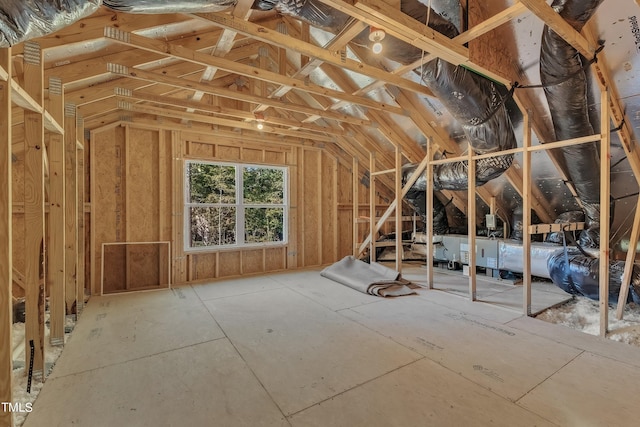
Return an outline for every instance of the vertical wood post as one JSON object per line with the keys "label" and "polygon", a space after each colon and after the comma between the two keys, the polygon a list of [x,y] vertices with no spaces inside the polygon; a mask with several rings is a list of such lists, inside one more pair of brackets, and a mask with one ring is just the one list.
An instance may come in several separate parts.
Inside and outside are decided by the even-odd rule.
{"label": "vertical wood post", "polygon": [[[7,71],[8,75],[7,81],[0,80],[0,141],[3,141],[0,151],[0,289],[0,402],[12,402],[12,261],[12,159],[11,155],[12,133],[11,68],[11,48],[0,48],[0,66]],[[11,413],[7,411],[0,411],[0,425],[13,427],[13,418]]]}
{"label": "vertical wood post", "polygon": [[[295,150],[297,157],[296,163],[298,167],[297,170],[298,171],[296,179],[298,184],[297,189],[297,206],[306,206],[305,201],[305,183],[306,179],[305,172],[305,151],[304,146]],[[298,221],[297,229],[299,233],[293,234],[300,236],[296,239],[298,243],[297,251],[298,259],[298,266],[302,267],[306,266],[306,255],[305,251],[306,247],[306,237],[305,233],[306,225],[306,215],[297,215]]]}
{"label": "vertical wood post", "polygon": [[527,316],[531,316],[531,308],[532,304],[531,295],[531,255],[530,251],[531,245],[531,235],[529,232],[529,226],[531,222],[531,153],[528,149],[531,144],[531,136],[530,117],[528,111],[523,111],[523,127],[524,131],[523,138],[523,193],[523,269],[523,314]]}
{"label": "vertical wood post", "polygon": [[[340,234],[339,229],[339,206],[338,208],[339,200],[338,189],[340,176],[339,175],[339,165],[338,158],[333,157],[332,160],[333,186],[332,187],[332,198],[333,202],[332,206],[333,214],[332,218],[333,236],[333,257],[330,262],[336,262],[340,251],[339,238]],[[265,264],[265,272],[266,270],[266,262]]]}
{"label": "vertical wood post", "polygon": [[85,214],[84,210],[85,196],[85,162],[84,158],[85,154],[84,147],[84,121],[81,115],[76,112],[76,140],[80,142],[82,148],[77,147],[76,151],[77,165],[77,260],[77,272],[76,276],[78,296],[76,314],[78,315],[83,311],[84,307],[85,275]]}
{"label": "vertical wood post", "polygon": [[[172,259],[173,266],[172,270],[173,274],[172,283],[181,283],[185,282],[187,278],[184,251],[185,246],[184,223],[185,210],[184,205],[185,200],[183,186],[184,173],[183,152],[183,144],[181,132],[177,131],[171,131],[171,160],[172,198],[171,203],[173,215],[172,220],[173,242],[174,240]],[[216,272],[219,264],[216,261]]]}
{"label": "vertical wood post", "polygon": [[359,254],[359,226],[358,222],[359,214],[359,162],[358,158],[354,156],[352,166],[352,194],[353,204],[352,202],[353,210],[353,235],[352,239],[353,249],[353,255],[358,258]]}
{"label": "vertical wood post", "polygon": [[[317,239],[317,243],[316,248],[319,255],[318,260],[321,265],[323,262],[324,247],[323,236],[323,225],[326,220],[327,215],[322,207],[323,192],[323,186],[321,180],[317,180],[316,193],[316,199],[315,201],[318,207],[318,219],[316,227]],[[322,162],[323,154],[319,151],[317,158],[316,170],[321,177],[323,173]]]}
{"label": "vertical wood post", "polygon": [[[55,345],[64,345],[65,311],[65,177],[65,154],[64,135],[50,134],[48,147],[49,163],[49,207],[48,260],[48,269],[47,282],[50,297],[49,301],[50,313],[50,344]],[[49,100],[48,111],[57,122],[62,125],[64,120],[64,101],[62,83],[61,79],[49,78]]]}
{"label": "vertical wood post", "polygon": [[402,228],[402,205],[403,207],[402,198],[402,154],[400,145],[396,145],[395,156],[395,183],[396,213],[395,225],[396,231],[396,270],[401,273],[402,269],[402,263],[404,251],[403,249]]}
{"label": "vertical wood post", "polygon": [[[166,130],[158,130],[159,137],[158,144],[158,178],[159,186],[158,201],[159,199],[157,214],[159,219],[158,224],[158,241],[169,240],[166,231],[167,196],[168,192],[163,190],[170,187],[170,183],[167,179],[167,153]],[[170,278],[164,275],[166,271],[162,266],[170,263],[166,253],[162,249],[161,245],[158,252],[158,259],[160,284],[170,283]]]}
{"label": "vertical wood post", "polygon": [[[267,46],[263,46],[258,49],[259,68],[264,70],[268,70],[269,54]],[[259,88],[258,92],[260,96],[265,98],[268,97],[268,89],[267,82],[261,80],[258,82]],[[279,49],[281,51],[285,49]],[[278,66],[281,66],[280,62]],[[278,70],[281,72],[282,74],[282,70]]]}
{"label": "vertical wood post", "polygon": [[77,203],[77,179],[76,158],[77,152],[76,105],[68,103],[65,106],[65,169],[66,173],[65,186],[65,246],[66,282],[65,302],[67,315],[73,314],[77,314],[77,301],[78,297],[77,274],[77,261],[78,257],[77,248],[77,235],[78,231],[77,214],[78,210]]}
{"label": "vertical wood post", "polygon": [[428,137],[426,149],[426,157],[428,162],[427,166],[426,177],[426,215],[427,219],[426,224],[426,232],[427,236],[426,240],[427,250],[427,261],[426,265],[427,271],[427,284],[429,289],[433,289],[433,272],[434,268],[433,263],[434,259],[433,246],[433,199],[434,195],[433,190],[433,165],[431,162],[433,159],[433,139]]}
{"label": "vertical wood post", "polygon": [[[121,191],[124,191],[124,210],[125,208],[124,221],[125,226],[124,235],[124,240],[118,240],[126,242],[139,240],[132,237],[131,205],[132,207],[131,193],[129,190],[129,178],[131,177],[130,164],[131,155],[130,152],[131,148],[130,127],[127,123],[125,126],[125,134],[123,151],[124,155],[124,171],[123,184]],[[125,257],[125,289],[128,290],[131,286],[131,282],[133,278],[131,273],[132,263],[131,264],[132,252],[131,245],[124,245]]]}
{"label": "vertical wood post", "polygon": [[375,152],[370,152],[370,163],[369,194],[370,192],[369,201],[369,210],[370,246],[370,262],[372,263],[376,261],[376,230],[375,226],[376,220],[376,204],[375,181],[375,161],[376,157]]}
{"label": "vertical wood post", "polygon": [[609,252],[610,212],[609,208],[610,198],[610,138],[609,95],[607,87],[601,87],[601,121],[600,125],[601,129],[600,154],[601,169],[600,188],[600,249],[599,272],[599,294],[600,316],[600,336],[605,337],[608,329],[609,263]]}
{"label": "vertical wood post", "polygon": [[473,148],[469,143],[468,150],[468,202],[467,215],[468,227],[469,279],[469,296],[472,302],[476,300],[476,214],[476,163],[473,158],[474,152]]}
{"label": "vertical wood post", "polygon": [[[301,24],[300,35],[301,41],[306,42],[304,43],[309,43],[310,39],[310,25],[306,22],[302,21]],[[300,64],[301,68],[305,67],[306,65],[310,60],[309,56],[301,55],[300,60]]]}
{"label": "vertical wood post", "polygon": [[[97,266],[96,260],[98,251],[95,233],[92,230],[96,230],[96,220],[95,203],[93,203],[97,190],[97,188],[95,176],[92,176],[89,183],[90,203],[90,221],[89,226],[91,231],[90,236],[90,259],[89,263],[90,271],[90,283],[89,285],[92,295],[101,295],[99,282],[100,276],[96,270]],[[95,132],[90,130],[89,146],[89,168],[94,169],[95,165],[97,161],[93,144],[95,140]]]}
{"label": "vertical wood post", "polygon": [[[289,169],[289,177],[288,181],[289,187],[289,211],[288,226],[289,232],[286,257],[287,261],[286,265],[286,269],[298,267],[298,251],[299,239],[298,226],[299,222],[298,207],[300,205],[298,197],[298,191],[300,178],[298,172],[302,170],[298,166],[297,147],[292,147],[290,151],[286,154],[286,163]],[[219,266],[218,261],[215,266]]]}
{"label": "vertical wood post", "polygon": [[[26,292],[25,315],[26,319],[25,334],[25,348],[26,366],[30,366],[31,361],[30,342],[34,344],[33,369],[33,378],[44,378],[44,359],[43,355],[44,341],[44,287],[41,281],[41,271],[43,271],[43,261],[40,256],[43,251],[44,227],[44,128],[43,113],[25,110],[24,115],[25,134],[24,138],[25,166],[24,191],[25,209],[25,227],[24,231],[25,247],[25,280]],[[39,105],[43,106],[43,64],[40,47],[36,42],[24,42],[24,78],[25,90]]]}

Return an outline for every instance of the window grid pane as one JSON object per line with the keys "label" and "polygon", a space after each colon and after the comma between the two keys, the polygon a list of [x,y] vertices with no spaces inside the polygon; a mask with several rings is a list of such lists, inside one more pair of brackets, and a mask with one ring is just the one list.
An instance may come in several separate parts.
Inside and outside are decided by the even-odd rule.
{"label": "window grid pane", "polygon": [[226,204],[236,204],[236,170],[235,166],[211,164],[199,163],[191,163],[187,163],[188,189],[188,198],[187,202],[191,203]]}
{"label": "window grid pane", "polygon": [[250,166],[243,168],[243,202],[246,204],[282,204],[284,201],[284,170],[270,168]]}
{"label": "window grid pane", "polygon": [[232,245],[236,243],[236,207],[190,207],[191,241],[191,247],[200,247],[226,245]]}
{"label": "window grid pane", "polygon": [[281,167],[224,164],[187,161],[185,165],[186,192],[185,209],[187,248],[213,248],[223,246],[238,246],[286,242],[287,217],[286,169]]}
{"label": "window grid pane", "polygon": [[273,208],[245,208],[245,239],[246,243],[280,242],[283,240],[284,218],[284,208]]}

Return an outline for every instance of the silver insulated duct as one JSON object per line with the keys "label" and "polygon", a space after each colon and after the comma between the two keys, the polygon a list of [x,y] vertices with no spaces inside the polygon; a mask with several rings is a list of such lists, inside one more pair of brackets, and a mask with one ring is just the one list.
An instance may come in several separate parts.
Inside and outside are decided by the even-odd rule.
{"label": "silver insulated duct", "polygon": [[89,16],[99,8],[102,0],[54,0],[0,0],[0,48],[10,47],[24,41],[43,36],[57,31],[84,17]]}
{"label": "silver insulated duct", "polygon": [[120,12],[146,14],[181,13],[205,13],[222,11],[236,4],[236,0],[191,0],[183,1],[161,0],[104,0],[104,6]]}
{"label": "silver insulated duct", "polygon": [[[421,70],[423,83],[433,92],[452,115],[462,126],[471,147],[475,153],[482,154],[515,148],[517,144],[511,121],[501,98],[499,88],[494,82],[463,67],[454,66],[438,58],[423,65]],[[325,5],[318,0],[258,0],[257,7],[263,10],[275,8],[282,13],[294,16],[311,24],[335,33],[342,29],[350,17]],[[426,23],[428,17],[430,27],[450,38],[455,37],[459,32],[453,24],[417,0],[401,0],[401,11],[422,23]],[[436,165],[434,169],[434,190],[465,190],[468,186],[468,176],[467,161]],[[479,160],[476,166],[476,185],[480,186],[502,174],[511,165],[513,158],[512,154],[499,157]],[[387,35],[385,39],[385,55],[390,59],[403,64],[413,63],[423,57],[423,51]],[[364,32],[354,40],[366,45],[368,32]],[[414,186],[417,191],[426,189],[426,182],[420,179]],[[413,171],[410,167],[404,170],[405,176]]]}
{"label": "silver insulated duct", "polygon": [[[437,58],[423,65],[421,71],[422,79],[461,125],[474,152],[483,154],[515,148],[517,144],[512,124],[495,83],[462,67],[455,66]],[[541,75],[552,116],[557,139],[561,140],[594,134],[587,112],[586,79],[581,57],[572,47],[550,29],[544,28],[541,56]],[[585,146],[569,147],[563,151],[569,175],[584,206],[588,224],[591,229],[586,240],[595,240],[599,221],[599,158],[596,143]],[[594,277],[598,278],[598,260],[582,253],[560,251],[551,255],[549,247],[540,257],[539,265],[542,270],[546,259],[547,271],[538,273],[545,277],[551,277],[555,284],[568,292],[595,298],[598,293],[593,291]],[[348,17],[344,14],[328,7],[318,0],[257,0],[256,7],[265,10],[276,8],[282,13],[288,14],[335,33],[344,27]],[[413,185],[411,200],[422,215],[426,215],[423,201],[418,197],[430,184],[437,190],[465,190],[468,186],[467,162],[437,165],[434,169],[434,183],[427,183],[423,176]],[[401,11],[424,24],[429,16],[429,26],[450,38],[455,37],[459,31],[451,23],[417,0],[401,0]],[[555,0],[553,6],[563,18],[579,31],[593,14],[603,0]],[[512,164],[512,156],[501,156],[497,158],[478,160],[476,181],[479,186],[501,175]],[[386,37],[387,57],[404,65],[418,60],[424,52],[392,37]],[[616,295],[620,287],[621,263],[613,261],[610,265],[611,292]],[[640,303],[640,272],[635,266],[629,299]],[[403,174],[405,179],[416,167],[404,167]],[[366,34],[362,34],[354,41],[366,43]]]}
{"label": "silver insulated duct", "polygon": [[[595,134],[589,118],[587,100],[587,81],[583,59],[577,50],[546,25],[542,37],[540,59],[540,75],[549,107],[557,140],[565,140]],[[587,231],[582,233],[581,242],[583,246],[597,246],[600,214],[600,162],[598,148],[596,142],[566,147],[560,149],[566,165],[566,172],[584,206]],[[576,30],[580,31],[588,20],[592,17],[602,0],[555,0],[551,5],[558,14]]]}
{"label": "silver insulated duct", "polygon": [[[563,140],[595,134],[589,119],[587,101],[587,82],[583,58],[573,47],[546,25],[542,37],[540,61],[540,72],[557,139]],[[595,247],[599,241],[600,201],[600,163],[598,147],[596,143],[561,148],[566,163],[567,174],[575,186],[576,192],[583,203],[586,225],[590,228],[581,234],[579,240],[580,246]],[[599,299],[599,259],[573,248],[558,251],[548,259],[547,264],[552,281],[566,292],[586,296],[592,299]],[[603,0],[555,0],[551,5],[566,22],[579,32],[593,15]],[[609,261],[609,299],[617,301],[625,262],[617,261]],[[632,268],[631,283],[628,301],[640,303],[640,268],[635,264]]]}

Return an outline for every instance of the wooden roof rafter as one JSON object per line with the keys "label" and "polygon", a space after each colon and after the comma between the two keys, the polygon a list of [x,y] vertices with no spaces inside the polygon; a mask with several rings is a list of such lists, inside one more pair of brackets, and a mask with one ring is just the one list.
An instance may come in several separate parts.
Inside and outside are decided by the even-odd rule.
{"label": "wooden roof rafter", "polygon": [[[516,4],[493,16],[453,38],[452,41],[461,45],[465,44],[478,37],[497,28],[502,25],[519,16],[528,10],[521,2]],[[423,58],[410,64],[402,65],[391,71],[392,74],[403,75],[413,72],[427,62],[436,57],[430,53],[426,53]],[[386,82],[380,81],[376,81],[356,91],[352,95],[361,95],[384,86]],[[340,108],[346,104],[342,102],[338,102],[331,109]]]}
{"label": "wooden roof rafter", "polygon": [[402,110],[397,107],[377,102],[371,99],[347,93],[329,89],[297,78],[291,78],[284,75],[222,58],[212,56],[188,49],[176,44],[121,32],[117,29],[107,28],[105,32],[105,36],[120,43],[187,61],[232,72],[241,76],[247,77],[282,86],[287,86],[293,89],[300,89],[314,94],[343,100],[372,109],[403,114]]}
{"label": "wooden roof rafter", "polygon": [[[151,95],[140,91],[134,91],[118,88],[116,91],[116,99],[124,100],[133,104],[139,102],[148,102],[159,105],[169,106],[212,114],[219,116],[238,119],[247,122],[257,122],[256,115],[249,111],[234,109],[226,107],[215,106],[204,103],[186,99],[180,99],[168,96]],[[285,127],[320,133],[321,136],[328,135],[336,136],[341,134],[341,132],[327,128],[310,124],[301,124],[293,120],[289,120],[274,116],[263,114],[260,120],[264,123],[279,126],[277,129],[286,130]]]}
{"label": "wooden roof rafter", "polygon": [[[370,137],[359,127],[346,123],[341,124],[343,129],[342,136],[337,138],[336,144],[364,164],[368,164],[369,158],[369,153],[373,151],[380,154],[376,157],[376,161],[381,163],[384,168],[388,168],[394,163],[394,159],[381,149],[380,145]],[[308,101],[312,107],[326,109],[329,105],[327,99],[310,96]],[[387,176],[381,176],[381,181],[390,196],[394,186],[394,182]],[[284,95],[293,102],[302,102],[298,93],[289,92]]]}
{"label": "wooden roof rafter", "polygon": [[346,58],[339,52],[332,52],[312,44],[297,40],[260,25],[248,22],[241,22],[223,13],[207,13],[193,15],[215,23],[224,28],[230,28],[244,34],[272,45],[289,49],[303,55],[316,58],[324,62],[332,64],[339,68],[345,69],[404,88],[408,90],[424,94],[431,95],[430,89],[412,81],[371,66]]}
{"label": "wooden roof rafter", "polygon": [[[225,57],[230,52],[234,45],[234,41],[236,37],[237,33],[228,29],[224,29],[211,53],[212,56],[221,57]],[[235,5],[231,12],[233,16],[244,20],[248,20],[252,12],[251,6],[252,4],[252,0],[239,0]],[[200,82],[212,81],[218,72],[219,68],[211,65],[207,65],[200,78]],[[204,95],[204,92],[200,91],[195,91],[191,96],[191,100],[196,101],[200,101]],[[186,112],[193,112],[192,108],[188,108]]]}
{"label": "wooden roof rafter", "polygon": [[[330,51],[340,51],[345,48],[350,41],[367,27],[362,23],[354,19],[345,25],[341,32],[335,35],[323,48]],[[293,74],[293,77],[298,78],[302,78],[307,77],[310,73],[321,65],[323,61],[314,57]],[[286,86],[282,85],[279,89],[274,92],[270,97],[278,97],[282,96],[293,88],[290,86]],[[285,18],[285,22],[290,21]],[[358,96],[356,93],[354,96]],[[347,102],[346,100],[341,102]]]}
{"label": "wooden roof rafter", "polygon": [[[155,67],[160,61],[160,65],[168,63],[166,56],[157,52],[140,50],[133,46],[122,44],[107,38],[109,48],[97,50],[95,53],[71,56],[60,63],[48,64],[45,68],[45,79],[51,74],[60,77],[65,84],[72,83],[77,83],[104,75],[106,70],[96,67],[96,63],[119,62],[129,66],[148,67]],[[177,42],[188,48],[199,51],[205,51],[211,48],[221,33],[220,29],[209,30],[205,32],[198,32],[194,34],[178,35],[168,38],[167,42]],[[253,53],[247,46],[239,48],[234,59],[239,60],[246,51],[248,56]]]}
{"label": "wooden roof rafter", "polygon": [[[176,119],[186,119],[190,121],[210,124],[232,128],[236,128],[248,130],[255,130],[255,124],[243,121],[227,119],[179,110],[132,103],[127,101],[119,100],[117,105],[121,110]],[[334,138],[330,136],[321,135],[317,133],[310,133],[300,130],[293,131],[278,127],[274,127],[267,125],[261,131],[261,132],[287,136],[291,136],[325,142],[333,142]]]}
{"label": "wooden roof rafter", "polygon": [[[372,111],[367,114],[373,121],[379,124],[378,131],[393,145],[400,145],[406,157],[410,162],[417,163],[421,162],[425,155],[424,150],[412,141],[405,135],[399,132],[397,127],[390,123],[389,118]],[[345,73],[341,73],[340,70],[328,68],[324,71],[330,74],[333,80],[338,82],[344,90],[355,90],[355,85]],[[461,192],[449,191],[445,190],[441,192],[449,199],[452,200],[453,205],[462,212],[466,212],[467,202],[465,195]],[[430,126],[426,128],[417,124],[418,128],[422,131],[427,138],[434,137],[439,141],[442,139],[436,130]],[[417,104],[407,104],[396,97],[396,102],[404,109],[409,112],[409,117],[414,117],[417,115],[410,112],[416,110]],[[488,205],[493,196],[485,188],[477,188],[477,193]],[[448,147],[452,150],[459,151],[458,145],[450,141]],[[359,49],[355,49],[355,54],[361,57],[363,52]],[[390,165],[394,164],[393,159],[390,159]],[[397,91],[401,94],[404,92],[400,89]]]}
{"label": "wooden roof rafter", "polygon": [[[79,106],[100,101],[113,96],[115,87],[125,87],[131,89],[147,88],[159,85],[152,81],[135,81],[122,77],[124,78],[114,78],[104,82],[93,85],[71,90],[65,91],[65,99],[69,100]],[[168,76],[173,76],[187,82],[194,81],[204,68],[203,66],[197,64],[185,62],[179,62],[169,65],[164,65],[148,70],[157,73]],[[215,82],[208,84],[215,86]]]}
{"label": "wooden roof rafter", "polygon": [[247,145],[249,141],[254,141],[259,137],[261,141],[270,146],[279,147],[309,147],[321,149],[326,148],[329,144],[308,139],[301,139],[294,137],[261,133],[254,130],[240,129],[232,130],[214,125],[196,122],[182,123],[180,119],[137,113],[123,114],[126,112],[120,111],[120,116],[117,121],[116,125],[135,124],[139,126],[151,129],[159,129],[180,131],[201,136],[203,142],[211,141],[211,134],[215,132],[216,135],[239,146]]}
{"label": "wooden roof rafter", "polygon": [[216,87],[206,83],[186,82],[180,79],[142,70],[133,69],[115,64],[109,64],[109,71],[118,75],[127,76],[134,79],[139,79],[154,82],[159,82],[171,86],[188,89],[201,90],[206,93],[210,93],[217,96],[257,104],[266,104],[275,108],[293,111],[310,115],[318,115],[338,121],[351,123],[359,125],[368,125],[369,121],[356,118],[343,114],[316,109],[301,105],[279,101]]}
{"label": "wooden roof rafter", "polygon": [[462,65],[503,84],[510,85],[509,81],[502,76],[477,64],[473,63],[469,58],[469,51],[462,44],[450,39],[380,0],[358,0],[352,5],[341,0],[319,0],[323,3],[377,28],[382,29],[394,37],[433,55],[441,58],[454,65]]}

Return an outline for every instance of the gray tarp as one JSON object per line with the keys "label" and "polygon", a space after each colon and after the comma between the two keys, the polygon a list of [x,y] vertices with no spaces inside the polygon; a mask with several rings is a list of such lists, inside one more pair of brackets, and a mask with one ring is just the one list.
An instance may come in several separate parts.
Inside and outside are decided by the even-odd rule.
{"label": "gray tarp", "polygon": [[321,273],[322,276],[330,279],[364,293],[383,297],[408,295],[417,293],[412,288],[420,287],[406,280],[402,279],[400,273],[394,270],[377,263],[373,263],[369,264],[359,260],[352,256],[346,256],[341,260],[325,268]]}

